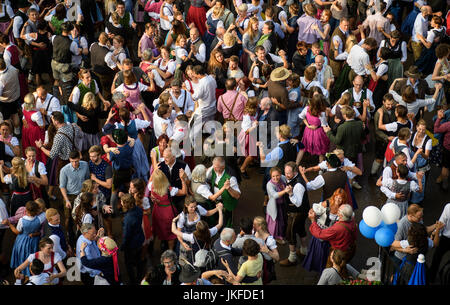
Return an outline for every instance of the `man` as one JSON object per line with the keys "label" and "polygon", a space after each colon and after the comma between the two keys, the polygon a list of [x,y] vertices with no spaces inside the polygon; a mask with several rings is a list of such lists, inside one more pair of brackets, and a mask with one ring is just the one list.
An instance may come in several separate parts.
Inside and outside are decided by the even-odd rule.
{"label": "man", "polygon": [[0,111],[3,115],[3,120],[11,120],[14,127],[14,134],[18,135],[21,133],[20,126],[20,122],[18,114],[19,109],[20,105],[20,98],[19,71],[12,66],[7,67],[4,59],[0,56]]}
{"label": "man", "polygon": [[211,193],[216,194],[224,185],[226,189],[216,200],[222,202],[224,207],[223,212],[223,221],[224,227],[232,227],[233,223],[233,211],[236,207],[241,194],[237,181],[236,177],[230,175],[225,169],[225,161],[223,157],[214,157],[212,166],[207,170],[207,179],[211,184]]}
{"label": "man", "polygon": [[42,141],[40,140],[36,142],[37,148],[41,149],[46,155],[54,160],[58,160],[57,171],[57,177],[59,177],[59,173],[62,167],[69,163],[69,155],[72,150],[76,149],[75,140],[76,138],[80,137],[80,129],[76,125],[66,124],[64,120],[64,115],[58,111],[53,111],[51,118],[53,124],[57,130],[57,132],[54,138],[53,145],[51,149],[49,150],[44,147]]}
{"label": "man", "polygon": [[244,217],[246,218],[241,218],[240,223],[239,221],[240,232],[237,236],[235,241],[232,245],[231,247],[235,249],[242,249],[244,243],[246,239],[252,239],[259,243],[260,244],[264,244],[263,240],[262,240],[258,238],[253,235],[253,219],[252,219],[248,217]]}
{"label": "man", "polygon": [[368,38],[363,41],[362,45],[357,44],[352,47],[350,51],[347,59],[347,63],[352,69],[349,74],[349,80],[352,81],[356,75],[364,76],[368,76],[372,73],[366,68],[370,63],[369,52],[373,50],[378,47],[376,40],[373,38]]}
{"label": "man", "polygon": [[96,275],[100,275],[102,271],[89,268],[84,266],[81,262],[80,256],[81,254],[81,245],[86,242],[87,246],[83,250],[87,259],[91,260],[101,257],[101,252],[97,245],[97,239],[103,236],[103,231],[102,227],[97,233],[97,231],[94,225],[89,223],[86,223],[81,226],[81,234],[77,241],[76,246],[77,267],[78,267],[81,274],[81,280],[84,285],[90,286],[94,285],[94,279]]}
{"label": "man", "polygon": [[56,111],[61,112],[61,106],[59,100],[54,96],[48,93],[45,87],[41,85],[41,86],[37,87],[36,91],[34,94],[36,101],[36,109],[41,112],[46,127],[47,129],[51,122],[52,113]]}
{"label": "man", "polygon": [[[134,23],[133,16],[129,10],[125,11],[125,4],[123,1],[119,0],[116,5],[116,12],[119,18],[119,22],[123,28],[126,36],[125,39],[125,43],[124,47],[128,47],[127,48],[129,52],[129,56],[134,60],[138,60],[136,48],[133,44],[134,41],[137,40],[136,32],[137,28],[137,23]],[[112,17],[109,17],[108,22],[112,23]]]}
{"label": "man", "polygon": [[216,0],[214,6],[210,8],[206,14],[206,19],[211,14],[215,6],[216,7],[223,9],[223,13],[219,19],[223,22],[225,30],[226,29],[228,29],[231,24],[234,24],[235,18],[233,14],[229,9],[225,7],[225,4],[227,4],[227,0]]}
{"label": "man", "polygon": [[261,29],[262,34],[259,40],[257,41],[256,46],[263,46],[267,54],[268,53],[275,53],[277,48],[277,39],[275,31],[274,33],[275,28],[274,23],[270,21],[267,21],[263,23],[262,30]]}
{"label": "man", "polygon": [[281,24],[279,21],[274,21],[273,18],[275,13],[273,7],[269,6],[268,5],[265,11],[265,17],[266,17],[265,21],[259,21],[259,30],[262,32],[264,24],[267,22],[271,22],[274,26],[274,32],[275,36],[281,40],[285,38],[285,34],[282,29]]}
{"label": "man", "polygon": [[164,2],[160,10],[160,36],[164,39],[166,38],[167,34],[170,30],[172,28],[172,24],[171,23],[174,19],[173,2],[174,4],[175,0],[164,0]]}
{"label": "man", "polygon": [[64,226],[69,235],[69,243],[73,245],[74,239],[74,234],[72,224],[73,220],[71,214],[72,209],[75,198],[81,193],[82,185],[85,180],[90,178],[89,167],[88,163],[85,161],[80,161],[80,151],[74,150],[70,152],[69,159],[70,163],[64,166],[61,170],[59,176],[59,186],[64,202]]}
{"label": "man", "polygon": [[392,133],[378,128],[380,113],[383,112],[383,124],[387,124],[391,123],[396,122],[395,110],[394,109],[395,101],[392,94],[388,93],[383,96],[383,105],[376,112],[374,116],[375,134],[375,159],[373,162],[371,170],[371,175],[375,176],[382,165],[384,159],[384,155],[388,144],[391,141],[395,138]]}
{"label": "man", "polygon": [[[284,169],[285,176],[287,180],[287,185],[290,185],[292,188],[286,196],[285,202],[288,202],[287,211],[287,217],[286,238],[289,244],[289,257],[280,261],[280,266],[293,266],[297,264],[299,255],[306,255],[307,251],[307,246],[305,224],[310,206],[306,184],[302,177],[299,175],[296,163],[292,161],[285,164]],[[300,237],[300,249],[296,251],[297,235]]]}
{"label": "man", "polygon": [[336,189],[340,188],[345,189],[347,182],[348,178],[346,173],[342,170],[340,168],[342,164],[339,158],[334,154],[327,154],[326,159],[328,168],[326,172],[322,175],[318,175],[314,180],[310,181],[305,177],[306,168],[300,166],[299,171],[306,183],[306,190],[317,190],[322,188],[322,194],[321,198],[325,200],[331,197]]}
{"label": "man", "polygon": [[95,39],[95,32],[94,27],[96,23],[100,21],[98,18],[97,9],[96,5],[95,0],[84,0],[80,1],[80,6],[82,13],[83,17],[82,28],[82,32],[87,34],[88,41],[89,45],[93,43]]}
{"label": "man", "polygon": [[[23,40],[21,40],[20,36],[22,29],[24,25],[28,20],[29,18],[27,15],[27,11],[28,11],[30,7],[30,3],[28,2],[23,2],[19,4],[19,7],[13,20],[13,29],[12,27],[13,35],[17,46],[18,45],[23,51],[24,45]],[[37,13],[35,10],[34,11]]]}
{"label": "man", "polygon": [[110,202],[111,195],[112,181],[112,168],[110,164],[101,158],[102,152],[102,148],[98,145],[93,145],[89,150],[89,156],[90,160],[89,163],[90,178],[99,185],[99,190],[102,192],[106,199],[106,202]]}
{"label": "man", "polygon": [[236,90],[236,80],[233,78],[228,78],[225,83],[226,92],[220,96],[219,95],[217,106],[217,112],[221,113],[225,121],[242,121],[244,108],[247,102],[246,98]]}
{"label": "man", "polygon": [[175,79],[171,82],[171,86],[169,92],[172,98],[174,108],[177,113],[180,111],[184,114],[189,118],[192,116],[195,106],[195,105],[192,99],[191,93],[186,90],[181,88],[182,87],[182,83],[179,79]]}
{"label": "man", "polygon": [[257,89],[261,85],[266,84],[262,79],[262,68],[266,63],[274,68],[279,65],[283,64],[283,67],[287,69],[289,65],[286,58],[286,54],[284,50],[280,50],[278,54],[281,56],[277,56],[271,53],[266,52],[266,49],[262,46],[256,46],[255,49],[256,60],[253,64],[253,71],[249,78]]}
{"label": "man", "polygon": [[72,87],[73,74],[71,69],[72,55],[81,55],[82,49],[78,47],[77,43],[69,38],[70,31],[73,29],[73,25],[67,21],[61,25],[61,35],[53,35],[51,40],[53,47],[53,52],[51,64],[54,81],[55,79],[54,86],[59,87],[60,93],[62,98],[61,101],[64,106],[67,103]]}
{"label": "man", "polygon": [[150,23],[146,23],[144,33],[141,38],[138,45],[138,57],[141,58],[143,53],[146,49],[151,49],[154,57],[158,56],[159,52],[155,45],[154,40],[156,32],[156,26]]}
{"label": "man", "polygon": [[[200,33],[198,29],[196,27],[192,28],[189,30],[190,36],[187,42],[186,48],[189,53],[188,55],[189,59],[189,61],[188,59],[189,64],[195,65],[204,64],[206,60],[206,47],[200,37]],[[183,66],[184,62],[181,67],[182,68]]]}
{"label": "man", "polygon": [[273,8],[273,21],[277,23],[282,24],[282,20],[287,20],[288,18],[287,12],[289,11],[287,3],[289,1],[285,0],[278,0],[278,3]]}
{"label": "man", "polygon": [[383,12],[385,11],[386,7],[386,2],[380,1],[379,5],[376,6],[376,13],[372,15],[367,16],[362,25],[365,30],[369,29],[369,33],[368,37],[374,38],[377,42],[378,46],[385,38],[383,32],[390,34],[390,23],[387,18],[383,16]]}
{"label": "man", "polygon": [[297,23],[299,27],[298,30],[298,41],[303,41],[310,45],[315,42],[317,42],[322,38],[317,31],[313,29],[313,25],[317,26],[320,31],[323,31],[323,29],[319,19],[315,18],[317,13],[317,9],[314,4],[308,3],[304,7],[305,14],[298,18]]}
{"label": "man", "polygon": [[353,257],[355,253],[357,233],[357,228],[353,214],[353,208],[348,204],[342,204],[338,210],[338,221],[330,227],[325,229],[320,228],[316,221],[316,215],[312,208],[309,212],[308,217],[311,221],[310,231],[313,236],[322,240],[325,240],[329,242],[331,247],[326,267],[332,267],[332,263],[329,257],[335,248],[344,252],[343,263],[344,267]]}
{"label": "man", "polygon": [[280,125],[287,124],[287,110],[292,109],[297,107],[299,105],[296,103],[292,103],[289,99],[289,94],[286,87],[286,79],[291,75],[290,71],[283,67],[280,67],[273,70],[270,75],[270,79],[267,83],[268,87],[268,95],[274,105],[274,109],[278,112],[278,120]]}
{"label": "man", "polygon": [[349,20],[343,17],[340,20],[339,26],[334,30],[331,36],[331,41],[329,49],[330,66],[332,69],[334,76],[337,78],[339,75],[343,66],[344,60],[338,60],[335,58],[345,51],[345,46],[346,40],[349,34]]}
{"label": "man", "polygon": [[197,87],[192,97],[192,98],[197,104],[199,99],[202,101],[198,106],[194,114],[200,116],[202,123],[213,120],[216,112],[216,100],[215,93],[217,86],[216,80],[212,76],[207,74],[203,66],[198,65],[194,67],[193,72],[194,76],[199,80]]}
{"label": "man", "polygon": [[402,95],[403,89],[407,86],[412,86],[416,95],[417,99],[425,99],[427,95],[433,95],[435,88],[430,88],[426,80],[422,79],[422,75],[418,70],[417,66],[411,65],[405,73],[406,78],[397,79],[393,88],[398,94]]}
{"label": "man", "polygon": [[311,49],[308,50],[306,57],[306,65],[310,65],[315,63],[315,58],[318,56],[322,56],[326,65],[328,62],[328,60],[324,52],[321,50],[319,42],[316,42],[312,44]]}
{"label": "man", "polygon": [[232,228],[224,228],[220,234],[220,238],[214,242],[213,248],[217,253],[220,259],[217,268],[221,270],[227,271],[227,268],[223,264],[221,260],[225,260],[228,264],[233,274],[237,274],[238,270],[238,266],[236,256],[240,256],[242,253],[242,251],[238,249],[233,249],[232,246],[236,239],[236,234]]}
{"label": "man", "polygon": [[99,36],[98,41],[92,44],[89,49],[90,53],[90,59],[93,73],[98,77],[102,91],[102,95],[106,100],[110,100],[111,92],[110,90],[112,82],[113,82],[114,74],[113,70],[109,67],[106,55],[111,51],[107,45],[108,37],[106,33],[102,32]]}
{"label": "man", "polygon": [[346,158],[347,158],[354,163],[356,163],[358,154],[362,152],[362,147],[361,140],[364,135],[364,131],[363,122],[359,120],[354,120],[355,114],[355,110],[351,107],[346,105],[341,108],[341,112],[345,121],[338,126],[336,135],[335,136],[329,126],[324,126],[323,128],[331,142],[335,144],[338,149],[343,149]]}
{"label": "man", "polygon": [[149,72],[147,73],[143,71],[140,67],[136,67],[133,65],[133,61],[129,58],[127,58],[123,60],[122,65],[122,70],[117,72],[115,75],[113,83],[111,87],[111,93],[119,86],[124,83],[123,82],[123,75],[124,71],[129,71],[131,70],[138,80],[142,80],[143,82],[148,83],[151,81],[149,76],[151,73]]}
{"label": "man", "polygon": [[[164,150],[163,155],[164,160],[158,164],[158,168],[163,171],[169,181],[170,186],[180,189],[182,188],[182,182],[179,176],[180,169],[183,169],[188,179],[192,178],[191,177],[191,171],[188,165],[183,161],[174,157],[176,155],[171,147],[168,147]],[[172,198],[173,202],[179,214],[183,209],[185,196],[177,196]]]}
{"label": "man", "polygon": [[314,60],[314,63],[310,64],[315,67],[316,67],[316,76],[314,80],[319,82],[328,92],[330,92],[331,86],[334,82],[334,77],[332,69],[330,65],[326,64],[326,59],[327,58],[322,55],[317,55]]}
{"label": "man", "polygon": [[53,252],[60,254],[63,261],[65,258],[73,255],[73,251],[70,245],[67,243],[68,237],[66,237],[66,232],[64,232],[63,228],[60,223],[60,215],[58,211],[54,208],[50,208],[45,211],[47,221],[43,225],[44,236],[50,238],[53,242],[54,247],[53,248]]}
{"label": "man", "polygon": [[429,26],[428,16],[432,15],[432,11],[431,6],[425,5],[420,8],[420,14],[418,14],[415,20],[412,32],[411,41],[411,47],[413,51],[413,57],[415,62],[420,56],[422,51],[422,45],[421,41],[417,38],[417,34],[424,36],[422,37],[427,37],[428,26]]}
{"label": "man", "polygon": [[353,87],[346,90],[342,93],[349,92],[351,95],[351,100],[349,104],[350,107],[355,107],[361,115],[360,120],[367,124],[370,117],[370,113],[375,110],[375,106],[373,100],[373,92],[364,85],[364,79],[361,75],[356,75],[352,82],[353,83]]}

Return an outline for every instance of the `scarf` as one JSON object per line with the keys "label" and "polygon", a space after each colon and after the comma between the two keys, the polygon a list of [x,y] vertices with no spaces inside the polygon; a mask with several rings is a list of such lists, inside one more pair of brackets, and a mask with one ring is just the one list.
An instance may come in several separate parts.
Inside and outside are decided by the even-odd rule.
{"label": "scarf", "polygon": [[0,133],[0,141],[11,143],[12,137],[12,135],[10,135],[6,138],[4,138]]}
{"label": "scarf", "polygon": [[114,277],[116,282],[120,281],[119,280],[118,278],[119,274],[118,255],[118,248],[117,246],[111,250],[107,248],[106,244],[105,242],[106,238],[100,238],[98,242],[99,249],[103,252],[105,252],[109,255],[111,255],[113,259],[114,271]]}
{"label": "scarf", "polygon": [[270,32],[270,34],[266,34],[261,36],[259,40],[257,41],[256,46],[263,45],[263,44],[267,39],[268,41],[268,39],[271,34]]}
{"label": "scarf", "polygon": [[[283,191],[286,186],[281,179],[280,180],[277,184],[270,180],[271,184],[275,186],[277,193]],[[276,203],[279,204],[282,202],[283,202],[283,196],[281,196],[276,199]]]}

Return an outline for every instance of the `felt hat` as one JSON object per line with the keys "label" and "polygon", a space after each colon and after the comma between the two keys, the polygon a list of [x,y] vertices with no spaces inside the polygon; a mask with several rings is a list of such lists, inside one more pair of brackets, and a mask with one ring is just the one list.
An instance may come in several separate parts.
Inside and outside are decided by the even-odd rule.
{"label": "felt hat", "polygon": [[291,71],[283,67],[278,67],[271,72],[270,76],[270,80],[275,82],[276,81],[282,81],[287,79],[292,73]]}
{"label": "felt hat", "polygon": [[119,145],[123,145],[127,142],[127,138],[128,138],[124,130],[122,129],[114,129],[112,133],[113,140]]}

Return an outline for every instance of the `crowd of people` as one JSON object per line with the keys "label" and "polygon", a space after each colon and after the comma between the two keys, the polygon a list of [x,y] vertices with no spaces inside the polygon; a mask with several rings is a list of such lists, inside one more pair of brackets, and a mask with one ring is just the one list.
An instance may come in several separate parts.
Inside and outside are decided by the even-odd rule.
{"label": "crowd of people", "polygon": [[[427,275],[430,285],[438,279],[441,261],[450,247],[450,203],[444,206],[441,217],[427,228],[422,221],[431,184],[434,192],[448,192],[450,160],[450,43],[450,16],[445,0],[330,1],[312,0],[194,0],[190,1],[162,0],[0,0],[0,188],[0,277],[12,279],[18,285],[69,285],[67,260],[75,256],[79,281],[86,285],[152,285],[269,284],[276,279],[275,265],[288,268],[299,264],[307,271],[318,272],[320,285],[334,285],[350,278],[365,278],[349,264],[355,255],[358,235],[355,192],[369,186],[360,179],[365,174],[373,176],[387,203],[396,203],[401,212],[394,243],[387,250],[393,267],[384,283],[407,284],[419,256],[436,247]],[[249,179],[261,180],[261,210],[239,220],[233,215],[242,203],[243,183]],[[321,189],[321,199],[316,204],[309,200],[308,192]],[[7,231],[15,235],[11,250],[3,247]],[[364,154],[376,155],[368,169],[363,167]],[[433,166],[441,170],[436,181],[429,176]],[[289,247],[289,256],[281,258],[278,247]],[[119,257],[124,260],[125,272],[119,268]],[[307,167],[306,159],[314,159],[315,165]],[[147,262],[155,258],[161,263],[153,266]],[[259,171],[249,173],[248,168],[257,166]]]}

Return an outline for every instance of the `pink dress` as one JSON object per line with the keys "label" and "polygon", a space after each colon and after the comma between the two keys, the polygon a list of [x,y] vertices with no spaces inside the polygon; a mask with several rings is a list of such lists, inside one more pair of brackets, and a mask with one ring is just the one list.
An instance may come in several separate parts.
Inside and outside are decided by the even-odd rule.
{"label": "pink dress", "polygon": [[[127,101],[132,105],[134,109],[137,109],[139,105],[143,103],[141,99],[141,92],[139,86],[139,82],[138,82],[133,85],[128,86],[124,84],[123,83],[124,89],[124,93],[129,93],[129,96],[127,97]],[[137,114],[130,113],[130,118],[133,119],[139,118],[138,119],[144,120],[142,113]],[[153,114],[146,106],[146,112],[149,117],[151,121],[151,128],[153,125]]]}
{"label": "pink dress", "polygon": [[308,108],[306,112],[306,119],[309,125],[320,126],[319,128],[313,130],[307,127],[305,128],[302,141],[305,147],[305,150],[312,155],[322,155],[328,152],[330,142],[321,125],[321,121],[320,121],[319,117],[311,115]]}
{"label": "pink dress", "polygon": [[[256,144],[256,140],[252,133],[248,133],[245,131],[250,128],[252,123],[256,120],[256,116],[250,116],[246,114],[244,117],[242,128],[238,136],[239,147],[240,147],[242,155],[246,157],[251,156],[255,156],[257,155]],[[249,118],[250,120],[250,126],[244,126],[244,121]],[[255,135],[257,134],[255,131]]]}
{"label": "pink dress", "polygon": [[24,125],[22,128],[22,151],[25,156],[25,149],[30,146],[35,147],[36,149],[36,159],[41,162],[46,163],[47,159],[45,154],[41,150],[36,147],[35,141],[42,140],[43,143],[45,139],[45,130],[39,127],[39,125],[31,119],[32,115],[38,111],[28,111],[23,108],[23,116],[27,123],[27,129]]}

